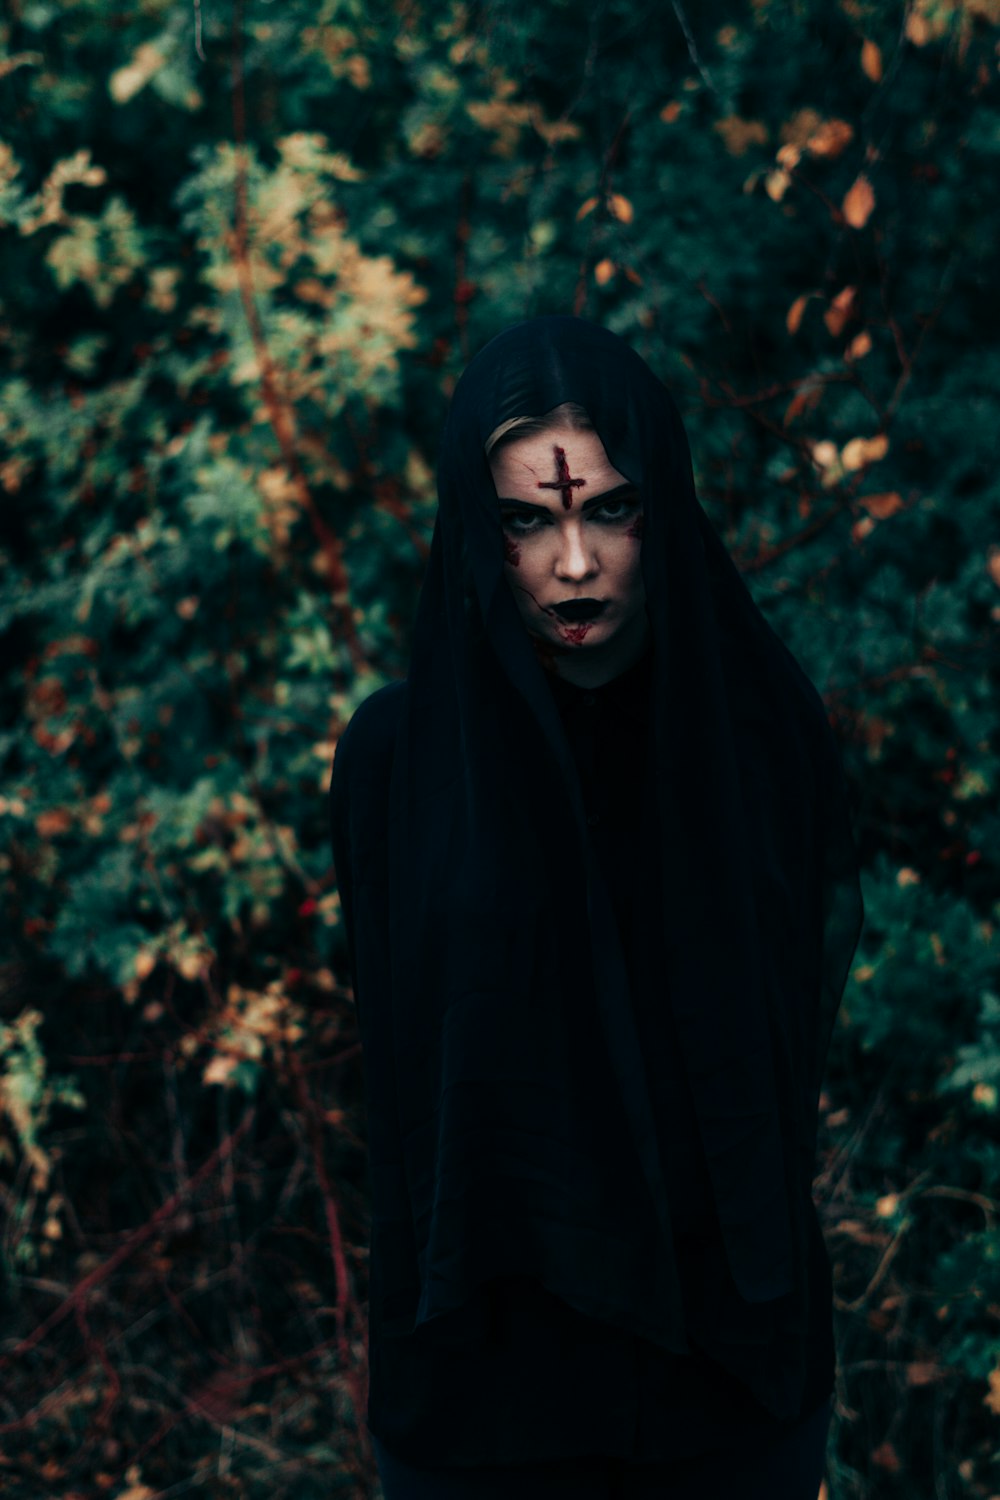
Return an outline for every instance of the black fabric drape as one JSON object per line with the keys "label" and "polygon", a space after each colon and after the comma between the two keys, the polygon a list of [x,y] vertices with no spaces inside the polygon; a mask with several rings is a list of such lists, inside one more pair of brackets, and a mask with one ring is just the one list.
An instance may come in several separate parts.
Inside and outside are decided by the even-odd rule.
{"label": "black fabric drape", "polygon": [[[653,646],[650,832],[660,854],[663,994],[689,1084],[729,1272],[744,1306],[773,1304],[795,1320],[795,1269],[808,1255],[817,1101],[832,1026],[864,916],[845,788],[834,738],[817,691],[760,613],[697,500],[683,423],[669,393],[624,341],[583,319],[530,319],[491,341],[470,364],[453,396],[439,463],[439,507],[415,627],[389,781],[387,932],[389,995],[380,997],[381,1045],[366,1059],[369,1099],[381,1118],[371,1160],[375,1217],[393,1233],[374,1285],[381,1335],[406,1337],[458,1312],[491,1276],[529,1274],[573,1307],[681,1354],[690,1351],[660,1142],[670,1101],[644,1066],[620,930],[585,815],[580,780],[547,676],[535,656],[503,574],[502,534],[484,440],[501,421],[575,401],[586,407],[614,466],[639,487],[643,509],[642,567]],[[797,1411],[801,1369],[764,1396],[779,1417]]]}

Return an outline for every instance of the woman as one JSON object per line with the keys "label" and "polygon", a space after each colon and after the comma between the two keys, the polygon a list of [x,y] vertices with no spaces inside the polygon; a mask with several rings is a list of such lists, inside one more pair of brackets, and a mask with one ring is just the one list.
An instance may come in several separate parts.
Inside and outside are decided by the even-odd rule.
{"label": "woman", "polygon": [[359,707],[339,742],[330,786],[333,849],[363,1044],[372,1195],[368,1422],[387,1498],[518,1494],[816,1499],[822,1469],[835,1365],[830,1268],[811,1193],[819,1094],[829,1037],[863,919],[860,887],[839,755],[820,696],[760,613],[697,501],[684,426],[669,393],[622,339],[581,319],[543,316],[509,329],[476,355],[455,390],[440,452],[438,510],[406,681],[382,687]]}

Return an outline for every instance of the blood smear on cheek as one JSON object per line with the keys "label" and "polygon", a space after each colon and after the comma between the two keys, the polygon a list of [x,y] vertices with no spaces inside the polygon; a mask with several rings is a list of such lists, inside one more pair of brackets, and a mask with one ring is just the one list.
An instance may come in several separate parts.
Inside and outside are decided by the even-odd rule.
{"label": "blood smear on cheek", "polygon": [[505,561],[513,567],[518,567],[520,560],[520,550],[516,543],[509,536],[504,536],[504,547]]}
{"label": "blood smear on cheek", "polygon": [[640,512],[626,532],[627,536],[639,539],[643,536],[643,516]]}

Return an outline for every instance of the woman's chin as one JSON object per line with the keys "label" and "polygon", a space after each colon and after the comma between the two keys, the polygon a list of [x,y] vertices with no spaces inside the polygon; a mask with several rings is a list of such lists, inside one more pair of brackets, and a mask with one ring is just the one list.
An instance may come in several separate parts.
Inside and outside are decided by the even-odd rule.
{"label": "woman's chin", "polygon": [[539,638],[542,643],[556,650],[577,651],[599,644],[603,645],[612,640],[617,632],[613,624],[605,619],[597,619],[576,622],[562,621],[549,621],[544,631],[539,633]]}

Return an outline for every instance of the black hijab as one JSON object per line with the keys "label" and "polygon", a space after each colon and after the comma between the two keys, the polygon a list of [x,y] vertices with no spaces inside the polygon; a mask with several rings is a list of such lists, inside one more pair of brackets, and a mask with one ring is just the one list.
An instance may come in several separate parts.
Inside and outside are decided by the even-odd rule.
{"label": "black hijab", "polygon": [[503,571],[503,534],[484,442],[501,422],[575,401],[586,409],[614,467],[639,487],[643,510],[642,568],[653,643],[650,829],[661,850],[663,1005],[670,1005],[694,1103],[727,1260],[740,1295],[751,1304],[785,1297],[805,1248],[820,1086],[831,1030],[864,917],[847,800],[835,739],[818,693],[760,612],[696,498],[685,428],[669,392],[623,339],[581,318],[536,317],[495,337],[471,362],[455,389],[440,451],[438,511],[414,631],[391,776],[389,802],[389,948],[393,1059],[402,1159],[391,1216],[411,1216],[413,1264],[384,1280],[383,1331],[404,1334],[464,1305],[492,1275],[531,1273],[571,1305],[681,1353],[689,1349],[656,1128],[658,1093],[646,1083],[617,923],[584,815],[580,782],[546,673],[531,645]]}

